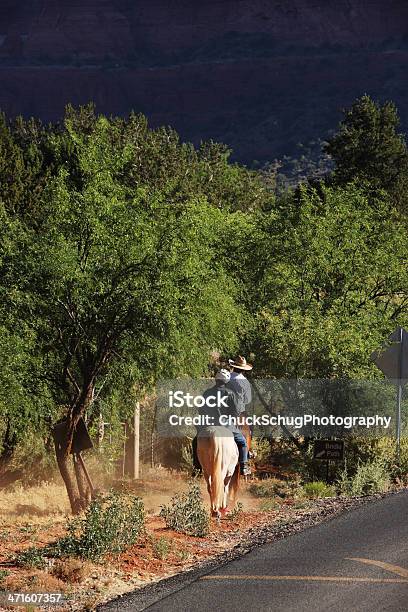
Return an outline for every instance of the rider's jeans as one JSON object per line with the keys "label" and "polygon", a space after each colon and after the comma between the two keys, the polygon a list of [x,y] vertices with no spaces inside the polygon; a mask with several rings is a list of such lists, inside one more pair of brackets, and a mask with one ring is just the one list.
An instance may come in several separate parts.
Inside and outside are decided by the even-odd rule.
{"label": "rider's jeans", "polygon": [[233,432],[234,438],[239,450],[239,463],[241,464],[247,462],[248,458],[248,450],[245,438],[241,432]]}

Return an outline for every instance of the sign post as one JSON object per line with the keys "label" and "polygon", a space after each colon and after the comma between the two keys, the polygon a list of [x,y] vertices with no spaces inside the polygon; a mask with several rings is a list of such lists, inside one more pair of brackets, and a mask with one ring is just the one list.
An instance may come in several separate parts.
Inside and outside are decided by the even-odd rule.
{"label": "sign post", "polygon": [[399,462],[400,454],[401,420],[402,387],[408,382],[408,333],[403,327],[398,327],[389,337],[387,342],[382,346],[380,350],[372,353],[371,359],[384,374],[388,378],[395,381],[397,393],[396,394],[396,449],[397,461]]}
{"label": "sign post", "polygon": [[344,458],[344,440],[319,440],[314,440],[313,454],[313,458],[316,460],[326,461],[326,483],[330,482],[329,481],[329,467],[330,461],[342,461]]}
{"label": "sign post", "polygon": [[314,459],[320,460],[333,461],[342,461],[344,458],[344,440],[321,440],[319,439],[314,441],[314,454],[313,452]]}

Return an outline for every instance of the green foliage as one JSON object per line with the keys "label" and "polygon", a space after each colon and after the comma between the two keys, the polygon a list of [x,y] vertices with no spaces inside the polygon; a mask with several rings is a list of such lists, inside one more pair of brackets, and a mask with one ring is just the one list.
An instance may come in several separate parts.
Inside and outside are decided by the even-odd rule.
{"label": "green foliage", "polygon": [[256,456],[256,464],[261,465],[270,459],[271,453],[271,449],[269,440],[265,438],[253,438],[251,447],[254,452],[255,450]]}
{"label": "green foliage", "polygon": [[232,521],[233,521],[240,516],[243,512],[243,505],[241,502],[237,502],[234,508],[228,513],[227,518]]}
{"label": "green foliage", "polygon": [[160,538],[153,538],[152,543],[153,553],[155,557],[162,560],[166,559],[172,547],[172,543],[168,539],[163,536],[158,537]]}
{"label": "green foliage", "polygon": [[252,495],[263,498],[276,497],[285,498],[294,497],[300,494],[299,482],[298,480],[286,481],[273,478],[269,478],[258,482],[251,483],[249,490]]}
{"label": "green foliage", "polygon": [[53,411],[50,391],[44,381],[39,379],[37,374],[41,364],[37,354],[37,338],[30,319],[30,304],[27,296],[21,293],[21,280],[16,260],[24,251],[26,244],[26,235],[21,223],[8,215],[0,199],[0,371],[0,455],[3,460],[11,457],[19,440],[30,424],[38,433]]}
{"label": "green foliage", "polygon": [[176,531],[189,535],[199,537],[203,537],[207,535],[209,531],[209,516],[204,506],[199,485],[191,481],[188,491],[184,493],[175,495],[172,499],[169,506],[162,506],[160,514],[165,520],[167,527]]}
{"label": "green foliage", "polygon": [[126,549],[136,542],[144,529],[145,512],[142,500],[134,496],[122,493],[112,492],[92,501],[83,516],[70,520],[67,526],[67,535],[44,547],[32,547],[16,555],[15,561],[20,567],[42,569],[46,566],[48,557],[67,557],[71,556],[93,561],[99,561],[107,554],[118,554]]}
{"label": "green foliage", "polygon": [[[383,465],[389,477],[393,480],[397,478],[404,479],[408,473],[408,439],[405,435],[401,437],[399,462],[397,464],[396,447],[395,438],[387,436],[375,438],[358,436],[354,438],[347,438],[346,445],[347,471],[341,471],[341,478],[351,478],[355,475],[361,464],[371,464],[379,460]],[[395,391],[392,389],[393,400],[395,401]]]}
{"label": "green foliage", "polygon": [[143,502],[139,498],[129,495],[112,492],[105,496],[100,496],[91,502],[84,516],[71,520],[67,527],[68,535],[53,544],[49,551],[55,556],[73,556],[95,561],[100,560],[106,553],[118,554],[136,542],[144,528],[144,520],[145,516]]}
{"label": "green foliage", "polygon": [[276,499],[268,498],[264,498],[261,502],[259,507],[262,512],[268,512],[279,511],[281,507],[281,502]]}
{"label": "green foliage", "polygon": [[176,132],[166,128],[151,131],[144,116],[131,115],[127,120],[97,116],[91,105],[79,109],[67,108],[64,125],[44,128],[39,124],[20,120],[10,126],[4,117],[0,123],[0,211],[1,215],[0,290],[5,309],[0,309],[0,345],[4,363],[1,374],[0,409],[6,425],[0,435],[11,454],[27,422],[47,424],[59,417],[57,405],[69,406],[78,415],[88,408],[88,416],[92,416],[92,399],[97,392],[100,400],[125,413],[134,400],[134,393],[141,395],[151,388],[159,376],[200,375],[206,372],[210,350],[235,350],[244,310],[238,306],[241,287],[228,268],[229,241],[238,242],[227,217],[239,211],[260,209],[270,198],[257,174],[228,162],[229,150],[213,143],[203,144],[200,149],[180,142]]}
{"label": "green foliage", "polygon": [[310,498],[331,497],[335,497],[335,488],[321,481],[314,482],[310,482],[303,485],[303,490],[306,497]]}
{"label": "green foliage", "polygon": [[345,188],[302,188],[282,203],[282,209],[266,215],[260,227],[253,259],[251,307],[255,309],[255,325],[248,331],[247,346],[257,354],[257,374],[288,378],[372,378],[379,375],[369,359],[371,353],[398,322],[404,326],[407,316],[408,277],[402,264],[408,247],[405,226],[397,217],[390,215],[388,204],[381,199],[369,196],[353,184]]}
{"label": "green foliage", "polygon": [[182,446],[181,450],[181,454],[180,469],[187,472],[191,474],[194,469],[192,443],[187,443]]}
{"label": "green foliage", "polygon": [[[327,378],[341,380],[379,377],[368,356],[396,325],[408,325],[407,222],[402,216],[407,190],[407,152],[404,139],[398,132],[398,116],[392,103],[380,106],[365,96],[354,104],[326,148],[336,166],[330,187],[317,182],[275,195],[275,173],[256,173],[231,162],[225,145],[204,142],[199,148],[182,142],[171,128],[150,129],[145,116],[133,114],[126,119],[97,116],[93,107],[67,108],[64,123],[46,127],[35,121],[0,119],[0,460],[9,460],[28,430],[42,434],[42,449],[47,441],[47,428],[65,412],[84,413],[92,420],[96,410],[109,413],[109,421],[120,424],[136,401],[152,390],[158,378],[207,375],[210,351],[255,353],[256,374],[281,378]],[[296,175],[305,178],[311,168],[296,167]],[[323,167],[315,175],[322,178]]]}
{"label": "green foliage", "polygon": [[0,570],[0,587],[2,587],[4,583],[5,580],[10,573],[8,570]]}
{"label": "green foliage", "polygon": [[18,566],[29,569],[43,569],[47,566],[46,551],[44,548],[32,547],[21,552],[15,557],[15,561]]}
{"label": "green foliage", "polygon": [[331,155],[336,165],[334,176],[335,180],[338,184],[344,184],[356,180],[365,182],[372,188],[385,190],[392,198],[392,203],[406,212],[407,200],[408,170],[408,152],[404,136],[397,131],[400,123],[396,107],[393,103],[387,102],[381,105],[373,101],[367,94],[353,104],[350,109],[346,110],[338,131],[328,142],[325,148],[326,152]]}
{"label": "green foliage", "polygon": [[53,445],[51,437],[46,431],[37,430],[36,432],[28,426],[28,431],[20,438],[8,463],[8,469],[17,471],[22,476],[18,480],[24,485],[32,486],[38,483],[52,480],[56,472],[56,463],[53,451]]}
{"label": "green foliage", "polygon": [[354,475],[349,476],[346,469],[339,476],[337,484],[339,490],[341,494],[354,496],[367,495],[386,492],[390,487],[390,475],[382,458],[375,458],[374,460],[359,464]]}

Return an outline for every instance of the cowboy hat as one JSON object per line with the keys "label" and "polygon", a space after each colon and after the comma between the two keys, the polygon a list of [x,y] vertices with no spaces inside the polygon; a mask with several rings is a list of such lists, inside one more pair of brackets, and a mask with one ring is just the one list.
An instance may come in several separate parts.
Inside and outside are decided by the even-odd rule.
{"label": "cowboy hat", "polygon": [[247,362],[245,358],[239,355],[235,360],[229,359],[229,365],[235,368],[247,371],[252,370],[253,366]]}

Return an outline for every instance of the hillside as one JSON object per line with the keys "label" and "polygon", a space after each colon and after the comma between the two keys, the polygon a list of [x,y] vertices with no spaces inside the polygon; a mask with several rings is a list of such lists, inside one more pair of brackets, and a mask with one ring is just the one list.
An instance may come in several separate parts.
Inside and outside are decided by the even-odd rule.
{"label": "hillside", "polygon": [[265,160],[295,152],[297,143],[324,137],[339,119],[340,109],[365,92],[381,100],[392,98],[400,108],[404,129],[408,129],[407,95],[404,83],[408,65],[408,3],[402,0],[319,0],[202,0],[199,4],[188,0],[54,0],[3,0],[0,7],[0,108],[11,114],[35,115],[47,120],[58,120],[67,102],[78,104],[94,99],[100,112],[126,114],[132,109],[146,113],[153,125],[172,124],[184,138],[195,142],[210,138],[224,141],[234,149],[236,158],[244,161]]}

